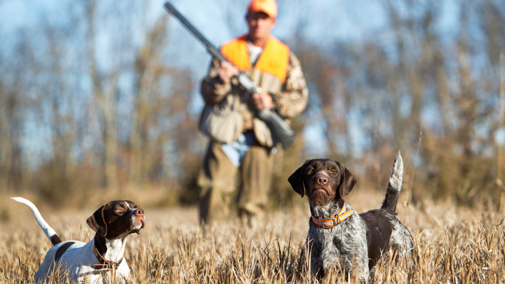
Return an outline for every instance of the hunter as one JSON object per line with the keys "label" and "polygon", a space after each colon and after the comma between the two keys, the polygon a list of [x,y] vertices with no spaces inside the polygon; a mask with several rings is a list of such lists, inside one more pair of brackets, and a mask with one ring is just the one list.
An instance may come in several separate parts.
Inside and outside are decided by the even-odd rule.
{"label": "hunter", "polygon": [[[240,217],[247,218],[248,223],[263,218],[271,185],[275,147],[271,132],[265,123],[255,116],[255,112],[264,108],[275,110],[285,121],[297,116],[305,109],[308,99],[308,91],[299,60],[286,45],[269,34],[276,23],[277,5],[274,0],[252,0],[248,7],[245,18],[248,26],[248,33],[223,44],[220,51],[232,64],[213,59],[208,74],[201,83],[201,93],[207,106],[222,104],[232,105],[234,111],[238,112],[237,123],[240,127],[225,130],[235,132],[231,143],[224,143],[210,139],[202,167],[197,183],[201,189],[199,207],[200,222],[204,224],[229,218],[232,197],[238,186],[236,205]],[[244,72],[264,91],[250,96],[238,83],[235,77],[239,71]]]}

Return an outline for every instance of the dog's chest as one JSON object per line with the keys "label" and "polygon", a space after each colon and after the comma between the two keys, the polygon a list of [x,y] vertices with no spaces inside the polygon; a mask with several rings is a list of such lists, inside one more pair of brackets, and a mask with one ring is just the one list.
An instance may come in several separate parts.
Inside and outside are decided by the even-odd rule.
{"label": "dog's chest", "polygon": [[326,258],[332,256],[345,256],[351,254],[353,247],[355,247],[352,243],[356,241],[353,237],[351,232],[343,230],[340,228],[324,229],[324,228],[312,226],[313,227],[309,230],[309,234],[308,238],[312,240],[316,246],[320,248],[321,257]]}
{"label": "dog's chest", "polygon": [[[94,269],[90,266],[98,263],[97,259],[93,252],[93,241],[86,244],[79,242],[76,243],[81,247],[72,248],[67,251],[62,257],[59,263],[65,266],[70,278],[75,280],[74,283],[92,283],[97,284],[114,282],[112,279],[111,269]],[[128,277],[130,271],[125,259],[124,259],[115,271],[115,276],[116,280],[123,280]]]}
{"label": "dog's chest", "polygon": [[362,256],[367,257],[366,231],[360,219],[356,218],[349,218],[348,220],[332,228],[322,228],[314,224],[310,224],[308,239],[313,242],[311,253],[314,263],[321,265],[325,270],[332,266],[337,266],[350,267],[354,261]]}

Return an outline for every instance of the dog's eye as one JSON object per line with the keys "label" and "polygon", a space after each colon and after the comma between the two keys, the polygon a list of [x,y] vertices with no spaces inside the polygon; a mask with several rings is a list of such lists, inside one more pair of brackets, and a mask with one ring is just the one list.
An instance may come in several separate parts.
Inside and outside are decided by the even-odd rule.
{"label": "dog's eye", "polygon": [[311,175],[313,173],[314,169],[313,167],[309,167],[306,172],[307,175]]}
{"label": "dog's eye", "polygon": [[336,172],[336,168],[330,168],[328,169],[331,173],[335,173]]}

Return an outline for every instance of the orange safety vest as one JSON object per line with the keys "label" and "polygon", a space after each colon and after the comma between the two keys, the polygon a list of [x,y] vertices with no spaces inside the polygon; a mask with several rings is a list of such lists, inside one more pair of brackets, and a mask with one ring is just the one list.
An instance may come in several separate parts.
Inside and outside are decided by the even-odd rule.
{"label": "orange safety vest", "polygon": [[[284,44],[274,37],[270,36],[263,50],[258,59],[254,68],[261,72],[268,73],[279,79],[283,83],[285,82],[286,78],[287,69],[289,61],[289,47]],[[247,46],[246,35],[245,35],[230,41],[222,45],[221,50],[222,54],[234,65],[241,71],[246,71],[254,67],[251,64]]]}

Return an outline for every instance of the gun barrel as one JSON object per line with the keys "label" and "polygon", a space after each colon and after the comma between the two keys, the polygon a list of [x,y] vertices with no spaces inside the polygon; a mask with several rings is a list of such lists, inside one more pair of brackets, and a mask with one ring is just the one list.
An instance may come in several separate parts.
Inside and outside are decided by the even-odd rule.
{"label": "gun barrel", "polygon": [[210,53],[220,61],[227,61],[226,59],[217,48],[200,33],[184,16],[180,14],[174,6],[168,2],[165,2],[164,6],[167,11],[179,19],[182,24],[195,36],[204,44],[209,52]]}

